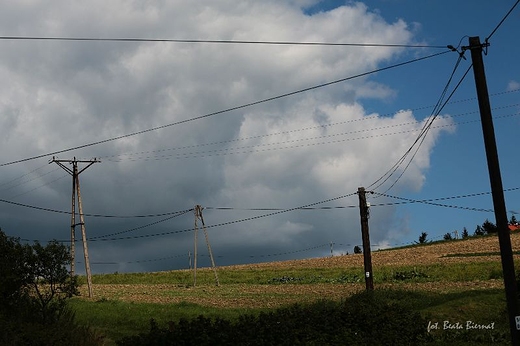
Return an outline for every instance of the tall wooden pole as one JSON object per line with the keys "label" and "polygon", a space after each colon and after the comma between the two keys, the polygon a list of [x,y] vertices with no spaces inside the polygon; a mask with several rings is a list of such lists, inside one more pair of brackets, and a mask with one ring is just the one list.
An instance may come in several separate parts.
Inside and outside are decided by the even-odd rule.
{"label": "tall wooden pole", "polygon": [[[76,181],[75,176],[73,173],[72,186],[72,199],[71,222],[71,237],[70,254],[71,260],[70,267],[71,269],[70,272],[72,278],[75,274],[75,228],[76,224],[75,219],[76,210],[75,212],[76,190]],[[78,171],[76,167],[73,171],[74,172]]]}
{"label": "tall wooden pole", "polygon": [[[95,163],[100,162],[99,160],[94,159],[86,161],[78,160],[74,157],[74,160],[59,160],[53,157],[52,161],[50,163],[54,162],[66,171],[72,176],[73,183],[72,196],[71,227],[71,247],[70,251],[71,257],[71,275],[74,276],[75,272],[75,225],[76,227],[75,214],[76,196],[77,194],[78,202],[79,214],[82,236],[83,248],[85,263],[85,268],[87,279],[89,298],[93,297],[92,281],[91,274],[86,234],[80,189],[79,179],[79,175],[89,167]],[[78,163],[86,163],[87,165],[82,169],[78,171]],[[72,164],[72,169],[64,165],[64,163]]]}
{"label": "tall wooden pole", "polygon": [[210,257],[212,268],[213,269],[216,283],[216,286],[219,286],[219,280],[214,258],[210,244],[208,234],[205,225],[202,213],[202,207],[198,204],[199,216],[203,225],[203,229],[207,246]]}
{"label": "tall wooden pole", "polygon": [[518,346],[520,341],[519,329],[520,319],[518,307],[517,288],[514,266],[513,255],[504,196],[493,122],[482,55],[482,47],[479,37],[469,37],[469,48],[471,52],[475,82],[479,106],[489,174],[495,215],[498,232],[498,236],[500,248],[503,273],[512,344]]}
{"label": "tall wooden pole", "polygon": [[[83,249],[85,265],[85,268],[87,279],[88,290],[89,294],[89,298],[93,297],[92,281],[88,251],[88,247],[87,243],[85,225],[83,212],[81,195],[80,191],[79,174],[76,174],[76,186],[77,190],[78,204],[80,223],[81,228]],[[77,166],[76,169],[77,171]]]}
{"label": "tall wooden pole", "polygon": [[194,286],[196,286],[197,272],[197,259],[198,235],[198,212],[197,205],[194,210],[195,217],[194,226],[194,262],[193,260],[194,266]]}
{"label": "tall wooden pole", "polygon": [[369,216],[369,212],[368,205],[366,201],[366,192],[364,187],[359,187],[358,190],[360,213],[363,248],[364,264],[365,276],[366,290],[373,290],[373,277],[372,268],[371,253],[368,222]]}
{"label": "tall wooden pole", "polygon": [[194,227],[194,285],[195,287],[196,283],[197,260],[198,234],[198,221],[200,218],[202,225],[208,250],[211,261],[211,265],[214,272],[216,282],[216,286],[219,286],[219,280],[214,258],[210,244],[208,234],[205,225],[202,213],[202,209],[203,209],[200,205],[196,205],[194,209],[195,218]]}

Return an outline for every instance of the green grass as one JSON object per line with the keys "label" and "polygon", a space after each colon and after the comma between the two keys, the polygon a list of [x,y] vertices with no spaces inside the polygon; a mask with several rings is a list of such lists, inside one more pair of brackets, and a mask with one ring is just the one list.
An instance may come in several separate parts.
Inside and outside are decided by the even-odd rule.
{"label": "green grass", "polygon": [[[497,289],[444,293],[420,292],[393,290],[384,290],[384,295],[386,299],[405,303],[410,309],[417,311],[433,324],[437,323],[439,329],[431,331],[435,342],[431,341],[431,345],[479,345],[478,340],[483,340],[482,344],[488,343],[491,336],[500,340],[507,340],[508,328],[505,299],[503,290]],[[168,304],[129,303],[129,302],[103,300],[92,302],[79,299],[75,299],[70,302],[72,307],[76,312],[76,318],[78,322],[106,335],[110,344],[123,337],[149,331],[150,319],[154,318],[162,328],[166,327],[169,321],[178,322],[181,318],[191,319],[201,315],[213,318],[218,317],[234,321],[242,314],[258,314],[262,309],[219,309],[203,307],[199,305],[190,303]],[[480,324],[495,323],[495,328],[490,331],[443,330],[444,321],[465,325],[468,320]],[[466,343],[460,341],[461,336],[470,340]]]}
{"label": "green grass", "polygon": [[166,304],[136,303],[102,299],[97,301],[88,301],[77,298],[73,298],[69,303],[71,308],[75,311],[76,321],[80,324],[88,326],[103,334],[107,337],[110,344],[123,337],[145,332],[149,331],[150,321],[153,317],[161,326],[165,326],[170,321],[178,321],[182,318],[187,319],[191,319],[201,315],[212,318],[219,317],[234,320],[244,313],[253,313],[260,312],[260,309],[233,309],[211,308],[201,306],[201,305],[184,302],[177,304]]}
{"label": "green grass", "polygon": [[[489,289],[465,290],[456,288],[444,293],[421,291],[388,291],[391,299],[407,302],[409,308],[419,312],[432,323],[437,323],[439,329],[431,331],[434,338],[431,345],[485,345],[493,338],[500,341],[509,340],[504,289]],[[116,300],[101,299],[97,301],[90,301],[76,298],[71,301],[78,322],[89,326],[107,336],[110,345],[119,338],[149,331],[150,319],[154,319],[164,328],[168,322],[194,318],[200,315],[213,318],[218,317],[234,321],[242,314],[259,314],[263,309],[243,308],[213,308],[186,302],[175,304],[132,303]],[[218,270],[219,280],[224,292],[223,297],[252,298],[250,294],[240,291],[242,285],[329,284],[333,285],[349,283],[363,285],[363,268],[288,268],[256,267],[252,266],[232,269],[223,267]],[[502,278],[502,268],[499,261],[479,261],[480,254],[452,254],[446,257],[474,257],[474,261],[463,263],[437,263],[428,265],[406,266],[373,266],[375,290],[379,284],[394,283],[413,283],[444,282],[449,283],[479,281]],[[165,289],[159,294],[168,295],[173,294],[185,299],[213,294],[207,287],[214,287],[215,281],[213,270],[204,267],[197,272],[197,289],[193,289],[193,273],[187,270],[153,273],[136,273],[93,275],[94,284],[158,285],[163,284],[179,287]],[[480,324],[495,323],[495,330],[489,331],[443,330],[444,321],[465,324],[468,320]],[[255,299],[283,299],[283,297],[276,297],[277,293],[259,293],[254,295]],[[516,260],[514,265],[518,268],[520,261]],[[494,255],[496,253],[487,253],[481,256]],[[80,278],[80,283],[84,283],[84,278]],[[292,293],[284,293],[288,298]]]}
{"label": "green grass", "polygon": [[[218,273],[220,283],[224,285],[231,284],[276,284],[291,283],[295,284],[330,283],[348,283],[363,282],[363,268],[302,268],[281,270],[269,269],[235,269],[219,268]],[[386,266],[382,267],[374,266],[373,270],[375,283],[383,283],[400,281],[398,273],[405,273],[410,274],[414,272],[420,275],[412,275],[411,281],[422,282],[436,282],[441,281],[452,282],[497,279],[502,278],[502,270],[500,262],[495,261],[491,262],[475,261],[466,263],[453,263],[411,266]],[[93,275],[94,284],[143,284],[147,285],[164,284],[187,286],[193,286],[193,275],[188,271],[173,271],[169,272],[111,274]],[[205,268],[197,271],[197,285],[211,285],[215,283],[214,272]],[[80,283],[85,285],[84,278],[80,278]],[[516,266],[520,265],[517,260]]]}

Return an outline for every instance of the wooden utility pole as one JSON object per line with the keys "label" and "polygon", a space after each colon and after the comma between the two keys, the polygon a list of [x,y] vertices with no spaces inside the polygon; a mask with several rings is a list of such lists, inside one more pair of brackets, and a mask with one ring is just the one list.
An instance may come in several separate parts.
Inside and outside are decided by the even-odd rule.
{"label": "wooden utility pole", "polygon": [[[79,179],[79,174],[80,174],[95,163],[100,162],[98,159],[87,160],[89,161],[77,160],[74,156],[74,160],[59,160],[53,157],[51,163],[54,162],[66,171],[72,176],[72,199],[71,222],[71,247],[70,251],[71,257],[71,276],[74,276],[75,272],[75,228],[77,225],[81,226],[82,240],[88,289],[89,294],[89,298],[93,298],[92,281],[89,257],[85,226],[82,204]],[[78,205],[80,222],[77,224],[75,220],[76,194],[77,194]],[[83,163],[87,164],[83,169],[78,170],[78,163]],[[66,166],[64,163],[72,164],[72,169]]]}
{"label": "wooden utility pole", "polygon": [[194,278],[194,286],[196,286],[197,276],[197,261],[198,253],[197,255],[198,243],[198,220],[199,212],[197,206],[196,206],[194,210],[195,217],[194,226],[194,261],[193,259],[194,266],[193,264],[194,272],[193,271]]}
{"label": "wooden utility pole", "polygon": [[194,257],[194,286],[196,285],[196,281],[197,259],[197,241],[198,225],[197,221],[200,219],[202,224],[206,242],[209,254],[211,261],[212,268],[215,276],[216,286],[219,286],[219,280],[217,271],[212,251],[209,240],[208,234],[205,225],[202,213],[202,209],[203,209],[200,205],[196,205],[194,209],[195,217],[195,228],[194,230],[195,234]]}
{"label": "wooden utility pole", "polygon": [[364,261],[365,279],[366,286],[366,290],[373,290],[373,277],[372,268],[371,253],[369,233],[369,227],[368,223],[369,215],[369,206],[366,201],[366,192],[364,187],[359,187],[358,190],[361,224],[362,240]]}
{"label": "wooden utility pole", "polygon": [[516,346],[520,345],[520,319],[518,307],[517,289],[515,273],[515,264],[513,260],[513,251],[511,247],[511,239],[508,226],[506,205],[504,197],[504,189],[502,185],[502,175],[501,175],[495,136],[495,131],[492,118],[483,59],[482,58],[482,49],[484,45],[480,43],[480,37],[469,37],[469,46],[462,49],[471,49],[471,60],[473,63],[473,73],[475,77],[475,84],[477,91],[477,95],[485,147],[490,181],[498,233],[498,240],[500,247],[500,254],[502,262],[502,267],[509,319],[509,328],[511,332],[511,336],[512,344]]}
{"label": "wooden utility pole", "polygon": [[469,37],[469,46],[462,49],[470,49],[481,119],[485,148],[487,159],[494,209],[498,233],[506,297],[509,319],[512,344],[518,346],[520,341],[520,319],[518,307],[517,290],[512,249],[503,189],[493,122],[482,55],[483,44],[481,44],[479,37]]}

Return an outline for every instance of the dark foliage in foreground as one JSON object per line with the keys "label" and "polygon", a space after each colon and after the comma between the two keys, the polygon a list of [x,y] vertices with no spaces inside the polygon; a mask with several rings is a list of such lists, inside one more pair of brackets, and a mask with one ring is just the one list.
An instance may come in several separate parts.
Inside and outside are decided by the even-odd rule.
{"label": "dark foliage in foreground", "polygon": [[136,336],[123,338],[117,345],[291,345],[416,345],[427,338],[427,321],[404,304],[394,299],[385,298],[387,291],[358,293],[342,303],[323,301],[308,305],[296,305],[257,315],[243,315],[235,322],[219,319],[212,320],[201,316],[193,320],[181,320],[177,323],[170,322],[168,328],[161,328],[152,319],[150,332]]}
{"label": "dark foliage in foreground", "polygon": [[0,314],[0,345],[19,346],[45,346],[49,345],[56,346],[90,346],[103,345],[104,340],[104,336],[94,331],[87,327],[82,326],[75,322],[74,314],[66,307],[59,317],[48,323],[42,323],[38,321],[32,320],[25,321],[17,319],[11,319]]}
{"label": "dark foliage in foreground", "polygon": [[21,244],[19,239],[7,236],[0,229],[0,345],[19,345],[23,346],[36,345],[99,345],[102,339],[87,328],[77,325],[74,319],[74,314],[66,307],[66,301],[71,297],[78,294],[76,277],[71,277],[65,266],[70,262],[70,255],[66,246],[55,241],[51,241],[45,247],[38,243],[31,244]]}

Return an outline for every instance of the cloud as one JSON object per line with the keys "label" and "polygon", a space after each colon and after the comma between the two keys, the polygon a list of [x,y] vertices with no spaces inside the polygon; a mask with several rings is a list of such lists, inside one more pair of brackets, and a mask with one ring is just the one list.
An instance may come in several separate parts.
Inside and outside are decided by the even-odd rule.
{"label": "cloud", "polygon": [[508,83],[507,89],[505,90],[510,91],[520,89],[520,83],[516,81],[512,80]]}
{"label": "cloud", "polygon": [[[60,159],[101,157],[102,163],[94,165],[80,175],[85,212],[113,215],[146,215],[191,208],[196,204],[215,207],[254,208],[290,208],[353,193],[358,187],[370,184],[391,167],[412,144],[425,122],[416,119],[411,111],[400,111],[389,117],[366,112],[362,102],[392,98],[395,93],[390,87],[366,77],[147,133],[60,154]],[[4,149],[0,155],[2,163],[111,138],[204,115],[369,71],[406,55],[401,49],[381,47],[369,48],[257,45],[42,41],[2,41],[4,55],[0,58],[0,140]],[[0,25],[5,35],[209,39],[275,41],[382,42],[405,44],[414,39],[404,20],[388,23],[360,2],[309,15],[304,11],[316,1],[233,1],[161,2],[94,1],[87,4],[55,0],[51,4],[35,1],[14,4],[0,15]],[[223,256],[222,263],[248,262],[250,254],[278,253],[344,239],[353,244],[360,239],[358,214],[355,209],[346,211],[295,211],[238,223],[232,222],[262,215],[257,211],[209,211],[205,214],[207,225],[228,224],[209,229],[213,250]],[[193,225],[192,213],[145,228],[129,231],[158,219],[122,219],[86,218],[89,237],[120,232],[114,238],[138,236],[143,238],[91,242],[92,261],[120,261],[119,270],[149,270],[175,267],[175,262],[134,262],[138,259],[167,257],[182,253],[178,263],[187,263],[183,257],[193,246],[189,230]],[[44,159],[2,167],[5,185],[0,187],[1,198],[14,197],[18,202],[61,210],[70,210],[70,177]],[[31,239],[53,238],[68,239],[69,217],[8,206],[2,216],[2,226],[8,233]],[[399,190],[420,190],[428,170],[430,153],[443,128],[433,128],[406,173],[395,187]],[[395,211],[387,209],[374,218],[374,238],[385,240]],[[357,196],[352,195],[334,205],[355,205]],[[450,125],[450,117],[441,117],[436,124]],[[13,187],[13,180],[24,175],[19,186]]]}

